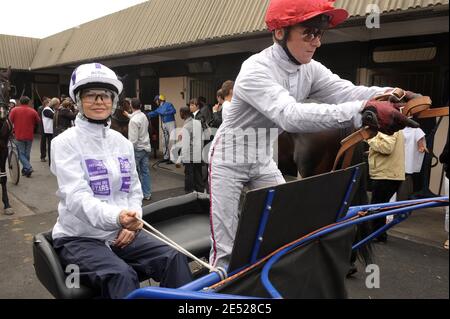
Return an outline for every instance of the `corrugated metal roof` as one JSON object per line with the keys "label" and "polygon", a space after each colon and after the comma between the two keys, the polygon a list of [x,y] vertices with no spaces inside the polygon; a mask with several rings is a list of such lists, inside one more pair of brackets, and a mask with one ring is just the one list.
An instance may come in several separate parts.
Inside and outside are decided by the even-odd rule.
{"label": "corrugated metal roof", "polygon": [[[195,43],[212,39],[265,30],[264,16],[268,1],[254,0],[152,0],[102,18],[92,21],[81,26],[41,40],[37,55],[31,67],[36,68],[101,57],[115,56],[120,54],[138,52],[161,48],[169,48],[176,45]],[[56,56],[58,61],[53,60]]]}
{"label": "corrugated metal roof", "polygon": [[[264,16],[269,0],[152,0],[84,24],[79,27],[68,30],[41,40],[35,59],[31,65],[32,69],[72,63],[79,61],[111,57],[170,48],[178,46],[193,44],[200,44],[206,41],[261,32],[265,30]],[[371,4],[377,4],[383,12],[388,12],[407,9],[440,5],[448,5],[449,0],[397,0],[393,1],[383,0],[336,0],[336,7],[346,8],[352,16],[362,16],[366,14],[366,5]]]}
{"label": "corrugated metal roof", "polygon": [[358,16],[366,16],[366,9],[368,5],[378,5],[382,13],[398,11],[402,10],[402,11],[419,8],[423,8],[440,5],[448,5],[450,1],[446,0],[335,0],[335,6],[339,8],[345,8],[353,17]]}
{"label": "corrugated metal roof", "polygon": [[23,37],[4,35],[0,35],[0,68],[6,68],[10,66],[14,69],[28,70],[35,56],[39,43],[39,39]]}
{"label": "corrugated metal roof", "polygon": [[32,69],[38,68],[39,67],[55,65],[61,64],[61,54],[65,51],[66,47],[70,42],[71,37],[73,33],[76,29],[70,29],[40,40],[39,45],[36,51],[36,55],[30,64]]}

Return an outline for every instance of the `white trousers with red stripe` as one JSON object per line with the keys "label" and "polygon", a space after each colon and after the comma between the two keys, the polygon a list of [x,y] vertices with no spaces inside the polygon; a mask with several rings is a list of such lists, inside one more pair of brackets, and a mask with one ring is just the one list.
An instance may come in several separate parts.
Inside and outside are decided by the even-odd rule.
{"label": "white trousers with red stripe", "polygon": [[262,188],[286,183],[275,162],[271,159],[251,164],[244,164],[230,163],[223,160],[222,155],[221,148],[211,149],[210,156],[210,165],[209,169],[210,187],[210,196],[211,200],[210,205],[211,243],[212,242],[209,262],[212,266],[227,269],[229,264],[239,220],[239,202],[243,188],[246,186],[250,189]]}

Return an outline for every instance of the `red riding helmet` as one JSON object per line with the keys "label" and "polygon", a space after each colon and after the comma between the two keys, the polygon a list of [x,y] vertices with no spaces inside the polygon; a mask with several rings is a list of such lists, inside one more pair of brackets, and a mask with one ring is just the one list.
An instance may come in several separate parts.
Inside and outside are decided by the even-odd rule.
{"label": "red riding helmet", "polygon": [[335,26],[345,21],[349,15],[345,9],[340,9],[334,8],[333,4],[334,0],[271,0],[266,15],[266,23],[270,31],[280,29],[298,24],[313,18],[322,14],[325,14],[331,17],[329,24],[330,28]]}

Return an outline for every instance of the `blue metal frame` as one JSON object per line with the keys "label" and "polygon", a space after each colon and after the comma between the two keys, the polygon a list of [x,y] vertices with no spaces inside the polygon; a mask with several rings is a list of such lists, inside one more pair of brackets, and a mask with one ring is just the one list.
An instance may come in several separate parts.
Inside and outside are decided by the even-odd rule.
{"label": "blue metal frame", "polygon": [[256,262],[258,257],[259,252],[262,242],[264,238],[263,237],[267,224],[272,207],[273,200],[275,195],[275,189],[274,191],[273,189],[268,191],[264,210],[261,218],[260,223],[252,252],[250,262],[252,264]]}
{"label": "blue metal frame", "polygon": [[190,291],[178,289],[165,288],[155,287],[144,288],[138,289],[129,294],[125,299],[160,299],[183,300],[213,299],[251,299],[249,300],[262,299],[253,297],[245,296],[221,294],[210,292],[204,292]]}
{"label": "blue metal frame", "polygon": [[[261,280],[268,293],[274,298],[282,298],[281,294],[276,289],[271,283],[269,279],[269,272],[272,267],[279,259],[292,250],[300,246],[317,238],[338,230],[348,227],[391,215],[399,215],[403,214],[397,224],[406,219],[409,212],[419,209],[444,206],[444,203],[440,202],[428,202],[430,203],[419,204],[409,207],[394,209],[395,210],[370,215],[354,220],[348,220],[348,221],[321,231],[307,238],[284,249],[269,259],[269,260],[263,268],[261,275]],[[431,200],[439,201],[440,200],[447,201],[446,206],[448,205],[448,197],[441,197],[439,198],[432,198]],[[398,206],[399,202],[395,203],[381,204],[385,207],[394,206]],[[425,199],[418,201],[410,201],[402,202],[403,204],[408,203],[412,203],[423,202]],[[358,214],[353,212],[351,217],[344,219],[346,220]],[[370,208],[375,205],[367,205],[366,208]],[[358,244],[358,248],[362,245]],[[381,231],[375,233],[381,233]]]}
{"label": "blue metal frame", "polygon": [[378,237],[382,234],[384,233],[398,224],[404,221],[409,217],[411,213],[407,213],[406,215],[405,213],[395,217],[393,221],[380,228],[376,231],[359,242],[352,247],[352,250],[357,250],[368,243],[372,240]]}
{"label": "blue metal frame", "polygon": [[375,211],[381,208],[386,208],[398,206],[403,205],[412,205],[418,203],[422,203],[425,201],[448,201],[448,197],[437,197],[433,198],[430,198],[417,200],[413,200],[396,202],[383,203],[366,205],[358,206],[353,206],[349,208],[347,213],[344,217],[339,220],[340,221],[351,218],[355,216],[361,211]]}
{"label": "blue metal frame", "polygon": [[181,290],[194,291],[199,291],[216,283],[220,281],[221,279],[220,275],[216,272],[212,272],[186,285],[179,288],[177,288]]}
{"label": "blue metal frame", "polygon": [[[308,242],[335,231],[348,227],[391,215],[397,216],[393,221],[354,246],[353,249],[357,249],[378,235],[407,219],[413,210],[435,207],[448,206],[449,197],[441,197],[427,199],[390,203],[350,207],[345,217],[339,220],[342,224],[336,225],[321,231],[309,237],[282,250],[267,261],[261,272],[261,279],[262,283],[270,295],[274,298],[283,298],[277,290],[271,283],[269,279],[270,270],[277,261],[292,250]],[[180,288],[174,289],[155,287],[151,287],[139,289],[130,294],[127,299],[151,298],[160,299],[261,299],[247,296],[229,295],[217,293],[213,291],[205,291],[204,288],[212,285],[220,281],[220,276],[216,273],[210,273],[210,274]],[[264,214],[268,215],[267,208],[270,208],[275,192],[268,194],[267,200]],[[358,214],[358,212],[368,210],[374,213],[354,220],[349,220]],[[413,206],[398,208],[388,211],[376,213],[380,208],[387,208],[407,204]],[[267,222],[263,216],[259,229],[258,234],[262,235]],[[258,253],[260,245],[260,241],[255,244],[254,254]],[[433,200],[432,202],[422,203],[428,200]]]}
{"label": "blue metal frame", "polygon": [[336,217],[336,220],[338,220],[340,216],[344,213],[344,211],[348,205],[349,204],[349,200],[354,187],[355,187],[357,180],[361,172],[360,171],[360,167],[356,167],[353,173],[352,179],[351,180],[347,188],[346,194],[344,198],[344,200],[338,213]]}

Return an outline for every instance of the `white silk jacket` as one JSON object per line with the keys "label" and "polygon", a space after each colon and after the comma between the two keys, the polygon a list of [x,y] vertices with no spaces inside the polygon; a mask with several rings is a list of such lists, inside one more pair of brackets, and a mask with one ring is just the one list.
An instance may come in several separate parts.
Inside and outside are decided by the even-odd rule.
{"label": "white silk jacket", "polygon": [[136,170],[133,145],[119,133],[102,125],[90,123],[77,116],[74,126],[52,140],[51,151],[51,171],[57,177],[58,187],[57,195],[60,200],[58,207],[58,218],[53,230],[53,238],[70,237],[84,237],[98,239],[108,242],[114,240],[121,228],[118,219],[120,212],[125,209],[137,212],[142,217],[142,210],[141,206],[143,197],[141,186]]}
{"label": "white silk jacket", "polygon": [[[301,65],[296,65],[292,63],[280,45],[275,44],[260,53],[252,56],[244,62],[234,87],[232,103],[223,114],[223,122],[216,136],[216,140],[236,129],[255,129],[262,128],[267,129],[276,128],[293,133],[308,133],[320,131],[330,128],[348,127],[352,124],[359,129],[361,125],[361,111],[366,101],[378,94],[385,92],[388,88],[356,86],[349,81],[342,79],[320,63],[314,60],[307,64]],[[306,99],[317,101],[320,103],[305,103]],[[273,136],[266,142],[272,144],[274,140]]]}

